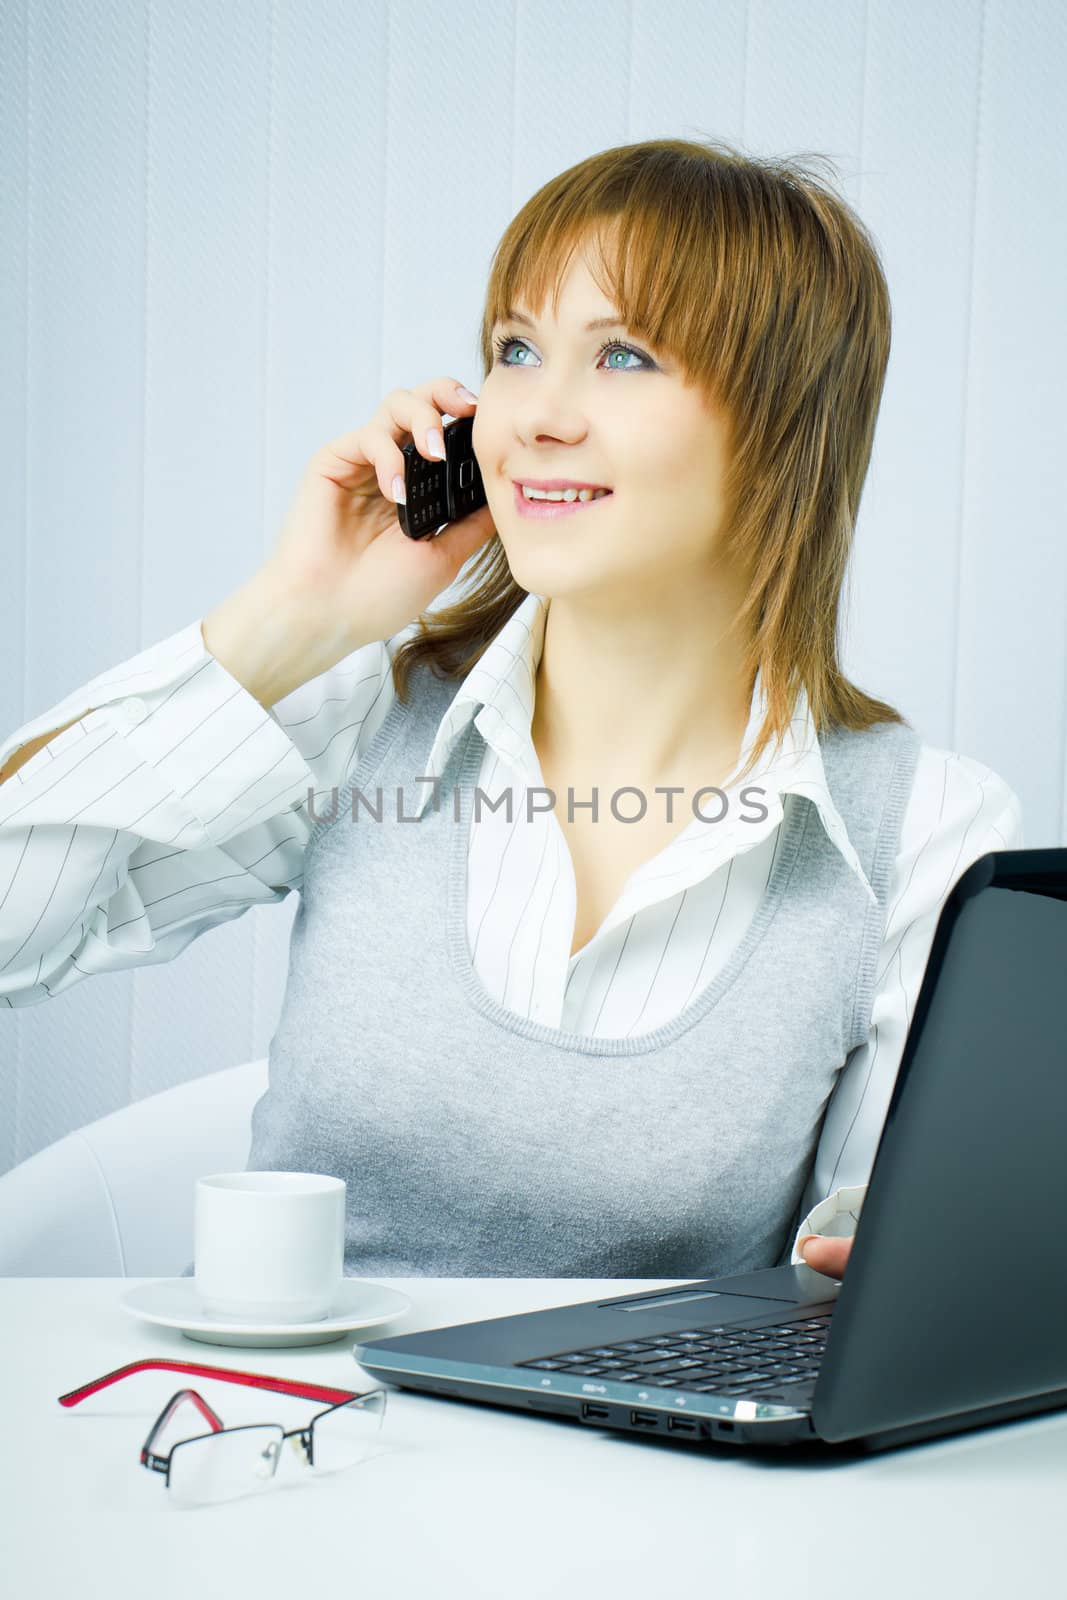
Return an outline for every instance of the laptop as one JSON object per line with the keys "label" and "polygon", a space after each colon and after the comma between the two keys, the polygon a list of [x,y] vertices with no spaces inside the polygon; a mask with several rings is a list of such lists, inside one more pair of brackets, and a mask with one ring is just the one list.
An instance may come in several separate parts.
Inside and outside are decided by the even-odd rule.
{"label": "laptop", "polygon": [[989,852],[964,871],[942,908],[875,1158],[847,1269],[840,1281],[797,1264],[357,1343],[356,1362],[383,1383],[447,1398],[498,1405],[692,1446],[820,1445],[837,1450],[876,1450],[1067,1407],[1067,847]]}

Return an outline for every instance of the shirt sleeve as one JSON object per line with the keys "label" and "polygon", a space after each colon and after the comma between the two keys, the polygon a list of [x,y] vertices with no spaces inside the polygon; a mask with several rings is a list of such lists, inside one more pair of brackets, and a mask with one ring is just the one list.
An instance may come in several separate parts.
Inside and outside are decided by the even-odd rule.
{"label": "shirt sleeve", "polygon": [[0,785],[0,1009],[40,1004],[94,974],[169,961],[209,928],[242,916],[252,905],[278,902],[302,885],[304,854],[315,822],[329,809],[330,797],[383,721],[394,699],[391,659],[406,632],[361,648],[266,710],[207,650],[199,620],[119,666],[96,677],[0,744],[0,765],[36,736],[78,718]]}
{"label": "shirt sleeve", "polygon": [[795,1235],[789,1264],[803,1263],[798,1241],[809,1233],[850,1237],[854,1234],[940,914],[952,888],[971,864],[988,852],[1023,848],[1022,814],[1018,797],[998,775],[976,760],[924,745],[921,751],[889,888],[887,921],[880,954],[868,1038],[849,1053],[829,1101],[811,1175],[801,1202],[803,1216]]}

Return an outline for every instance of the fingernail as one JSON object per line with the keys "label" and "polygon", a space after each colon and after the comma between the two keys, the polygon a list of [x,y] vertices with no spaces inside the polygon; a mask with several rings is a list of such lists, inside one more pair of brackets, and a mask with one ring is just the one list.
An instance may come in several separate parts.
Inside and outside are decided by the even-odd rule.
{"label": "fingernail", "polygon": [[801,1255],[805,1256],[805,1248],[810,1241],[819,1237],[818,1235],[811,1234],[803,1237],[798,1244],[798,1249]]}
{"label": "fingernail", "polygon": [[394,501],[406,504],[406,495],[404,481],[401,475],[397,474],[392,478],[392,490]]}
{"label": "fingernail", "polygon": [[442,430],[435,428],[427,430],[426,438],[428,449],[431,455],[435,455],[440,459],[446,459],[446,452],[444,444]]}
{"label": "fingernail", "polygon": [[465,401],[477,403],[479,396],[464,386],[458,386],[457,392]]}

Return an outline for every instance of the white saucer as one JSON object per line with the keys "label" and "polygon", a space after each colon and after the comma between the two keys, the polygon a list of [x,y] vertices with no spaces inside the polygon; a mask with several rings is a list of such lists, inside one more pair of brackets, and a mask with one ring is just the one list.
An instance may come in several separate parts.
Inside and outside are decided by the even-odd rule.
{"label": "white saucer", "polygon": [[411,1299],[404,1293],[356,1278],[345,1277],[328,1317],[317,1321],[302,1323],[252,1324],[208,1318],[199,1301],[193,1277],[161,1280],[137,1286],[120,1297],[120,1305],[136,1318],[160,1325],[179,1329],[187,1338],[207,1344],[256,1348],[283,1348],[324,1344],[338,1340],[351,1331],[368,1329],[392,1322],[411,1308]]}

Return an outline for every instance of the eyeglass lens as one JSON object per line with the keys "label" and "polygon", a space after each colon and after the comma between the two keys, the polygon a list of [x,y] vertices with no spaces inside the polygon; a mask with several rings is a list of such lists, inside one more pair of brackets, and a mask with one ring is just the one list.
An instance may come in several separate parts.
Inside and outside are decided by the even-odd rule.
{"label": "eyeglass lens", "polygon": [[[170,1494],[181,1503],[205,1504],[259,1492],[273,1482],[282,1450],[284,1431],[281,1426],[264,1424],[227,1429],[178,1443],[171,1452],[168,1485]],[[362,1403],[350,1402],[333,1407],[315,1418],[312,1426],[311,1462],[316,1473],[340,1471],[363,1460],[380,1428],[385,1406],[384,1390],[362,1397]],[[304,1455],[297,1437],[289,1441],[302,1460]]]}

